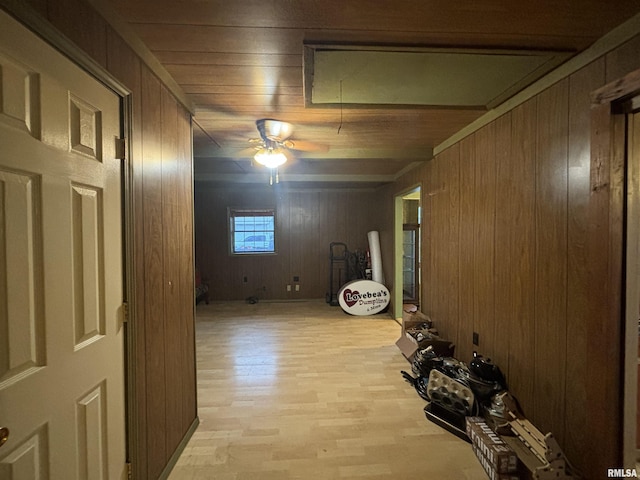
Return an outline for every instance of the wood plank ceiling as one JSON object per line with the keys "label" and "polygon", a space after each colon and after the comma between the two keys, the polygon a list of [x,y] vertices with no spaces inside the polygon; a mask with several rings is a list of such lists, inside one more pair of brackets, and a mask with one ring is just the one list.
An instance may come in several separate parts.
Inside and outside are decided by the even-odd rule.
{"label": "wood plank ceiling", "polygon": [[347,45],[363,48],[373,46],[398,49],[515,50],[555,51],[568,53],[567,58],[589,47],[596,40],[640,11],[638,0],[541,0],[533,2],[506,0],[383,0],[273,0],[269,1],[247,0],[104,0],[128,24],[183,89],[195,107],[194,140],[196,180],[253,182],[265,182],[265,167],[252,165],[249,139],[257,138],[256,119],[273,118],[291,123],[295,127],[291,140],[322,145],[326,151],[307,152],[293,151],[294,159],[281,168],[281,182],[341,182],[375,185],[393,180],[397,175],[417,161],[429,160],[433,148],[483,114],[487,109],[461,106],[353,105],[305,106],[303,59],[304,45]]}

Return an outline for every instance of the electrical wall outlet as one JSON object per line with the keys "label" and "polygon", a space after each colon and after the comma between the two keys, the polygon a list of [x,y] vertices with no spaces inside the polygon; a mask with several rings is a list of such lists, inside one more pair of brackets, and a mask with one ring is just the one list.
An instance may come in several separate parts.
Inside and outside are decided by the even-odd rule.
{"label": "electrical wall outlet", "polygon": [[300,285],[298,284],[295,285],[295,290],[296,292],[300,291]]}
{"label": "electrical wall outlet", "polygon": [[286,288],[289,293],[291,290],[291,285],[287,285]]}

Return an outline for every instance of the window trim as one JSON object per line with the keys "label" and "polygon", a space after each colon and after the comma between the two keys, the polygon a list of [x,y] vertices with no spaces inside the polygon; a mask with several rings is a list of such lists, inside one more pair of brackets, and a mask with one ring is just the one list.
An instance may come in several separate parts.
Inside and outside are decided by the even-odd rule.
{"label": "window trim", "polygon": [[[260,256],[277,255],[277,216],[275,207],[261,207],[257,208],[247,207],[227,207],[227,225],[228,233],[227,237],[228,243],[228,251],[230,256]],[[274,241],[273,251],[252,251],[236,252],[234,248],[234,235],[235,231],[234,224],[232,224],[232,219],[240,216],[256,216],[254,217],[264,216],[273,217],[274,222],[273,231],[273,243]]]}

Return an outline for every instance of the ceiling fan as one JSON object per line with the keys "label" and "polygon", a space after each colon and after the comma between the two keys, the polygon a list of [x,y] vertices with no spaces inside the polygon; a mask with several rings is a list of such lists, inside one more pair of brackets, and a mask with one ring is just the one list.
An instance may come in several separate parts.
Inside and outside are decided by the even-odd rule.
{"label": "ceiling fan", "polygon": [[287,122],[276,120],[277,119],[264,118],[256,121],[256,125],[260,138],[250,139],[249,142],[255,144],[250,150],[254,153],[253,159],[259,164],[269,168],[271,172],[270,179],[270,184],[273,184],[275,174],[275,183],[279,183],[279,179],[278,168],[294,157],[291,152],[292,150],[303,151],[328,151],[328,147],[309,142],[295,141],[290,139],[293,132],[293,125]]}

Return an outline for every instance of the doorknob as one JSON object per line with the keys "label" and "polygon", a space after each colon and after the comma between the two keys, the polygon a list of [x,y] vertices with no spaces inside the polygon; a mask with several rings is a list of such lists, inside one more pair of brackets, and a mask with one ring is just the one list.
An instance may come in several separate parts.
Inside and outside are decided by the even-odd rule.
{"label": "doorknob", "polygon": [[8,428],[4,427],[0,427],[0,447],[4,445],[7,441],[9,437],[10,432]]}

